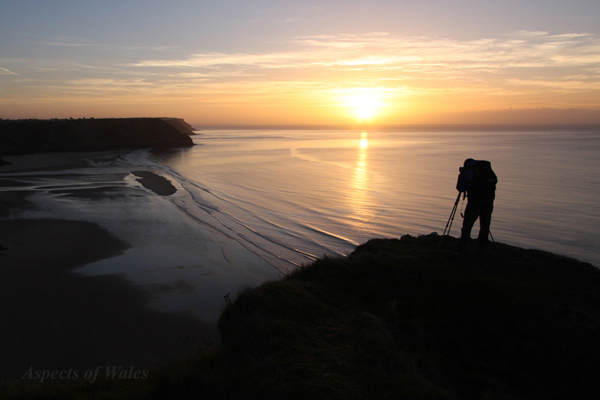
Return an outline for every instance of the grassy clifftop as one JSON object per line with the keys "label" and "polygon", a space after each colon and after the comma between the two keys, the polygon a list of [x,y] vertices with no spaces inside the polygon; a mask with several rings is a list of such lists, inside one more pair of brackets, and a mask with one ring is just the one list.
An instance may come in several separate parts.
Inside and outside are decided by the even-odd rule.
{"label": "grassy clifftop", "polygon": [[454,254],[452,238],[443,244],[446,249],[437,250],[440,238],[436,236],[415,238],[406,236],[400,240],[373,240],[357,248],[348,258],[322,259],[279,282],[271,282],[245,292],[223,313],[219,324],[224,339],[220,352],[212,358],[199,360],[186,372],[162,381],[159,392],[168,395],[182,391],[212,398],[224,397],[262,399],[291,398],[355,399],[370,398],[389,399],[596,398],[600,384],[600,271],[591,265],[546,253],[497,244],[485,258],[463,258]]}
{"label": "grassy clifftop", "polygon": [[[600,271],[592,265],[544,252],[496,244],[485,257],[462,257],[454,253],[455,239],[446,238],[442,249],[437,249],[440,238],[432,235],[416,238],[407,236],[397,240],[373,240],[357,248],[350,256],[343,258],[325,258],[299,270],[282,280],[244,291],[223,312],[219,325],[223,337],[221,347],[215,352],[189,358],[154,371],[146,382],[133,382],[125,389],[119,381],[119,396],[110,391],[111,382],[97,383],[98,393],[113,393],[113,398],[139,398],[264,399],[547,399],[596,399],[600,388]],[[80,385],[67,392],[75,398],[87,398],[91,390]]]}

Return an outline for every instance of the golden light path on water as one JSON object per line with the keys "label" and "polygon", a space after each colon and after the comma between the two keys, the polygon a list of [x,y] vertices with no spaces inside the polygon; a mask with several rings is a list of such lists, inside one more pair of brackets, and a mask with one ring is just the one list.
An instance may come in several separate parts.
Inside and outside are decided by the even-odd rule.
{"label": "golden light path on water", "polygon": [[368,149],[369,145],[367,132],[362,132],[361,137],[358,143],[358,154],[356,163],[353,170],[353,175],[351,183],[351,194],[350,198],[352,213],[350,220],[356,229],[360,229],[374,217],[373,208],[371,204],[372,200],[369,195],[370,188],[370,184],[368,164]]}

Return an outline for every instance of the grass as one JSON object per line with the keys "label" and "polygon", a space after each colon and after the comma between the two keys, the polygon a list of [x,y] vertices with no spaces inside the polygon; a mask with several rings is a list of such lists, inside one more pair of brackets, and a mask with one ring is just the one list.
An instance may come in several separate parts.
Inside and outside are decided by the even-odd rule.
{"label": "grass", "polygon": [[437,249],[440,238],[435,236],[407,237],[400,239],[376,239],[358,247],[350,256],[342,258],[324,258],[295,272],[285,279],[242,292],[224,311],[219,322],[222,339],[221,347],[212,353],[191,356],[153,371],[150,379],[144,381],[100,382],[89,384],[75,382],[44,386],[12,381],[0,388],[0,398],[138,399],[313,399],[565,399],[596,399],[600,386],[600,271],[589,264],[544,252],[496,244],[485,257],[461,257],[453,251],[456,239],[446,238],[442,249]]}

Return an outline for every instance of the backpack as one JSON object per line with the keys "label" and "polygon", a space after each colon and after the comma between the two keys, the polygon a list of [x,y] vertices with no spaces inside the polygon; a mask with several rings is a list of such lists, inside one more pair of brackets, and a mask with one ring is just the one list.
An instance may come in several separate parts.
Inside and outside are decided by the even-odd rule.
{"label": "backpack", "polygon": [[466,189],[466,191],[470,199],[494,199],[495,197],[496,184],[498,180],[496,175],[492,169],[490,161],[477,160],[470,163],[469,166],[461,169],[461,175],[459,175],[459,183],[457,183],[457,189],[460,190],[459,185],[463,171],[473,171],[473,180]]}
{"label": "backpack", "polygon": [[491,167],[491,163],[489,161],[481,160],[476,160],[474,165],[468,167],[468,169],[472,169],[474,174],[474,180],[471,186],[482,187],[489,187],[493,186],[494,188],[498,181],[497,177]]}

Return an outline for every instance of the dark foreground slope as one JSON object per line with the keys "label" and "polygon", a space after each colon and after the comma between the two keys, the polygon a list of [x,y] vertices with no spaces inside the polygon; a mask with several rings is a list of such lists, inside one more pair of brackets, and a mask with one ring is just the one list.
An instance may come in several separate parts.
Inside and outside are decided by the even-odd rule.
{"label": "dark foreground slope", "polygon": [[188,147],[194,145],[189,135],[193,135],[193,128],[182,120],[173,118],[112,118],[110,119],[63,119],[41,120],[0,120],[0,155],[11,155],[44,152],[79,151],[91,151],[127,148],[139,148]]}
{"label": "dark foreground slope", "polygon": [[[118,398],[129,398],[136,392],[141,398],[162,399],[493,399],[596,399],[600,386],[600,271],[591,265],[548,253],[497,244],[484,258],[460,257],[454,253],[455,239],[445,239],[443,250],[436,249],[441,238],[432,235],[418,238],[404,237],[400,240],[373,240],[359,247],[347,258],[324,258],[282,280],[244,291],[223,313],[219,325],[222,335],[222,346],[214,353],[190,357],[180,363],[168,365],[154,372],[148,381],[132,383]],[[84,398],[84,385],[67,392],[77,398]],[[106,393],[113,383],[105,382],[97,390]]]}

